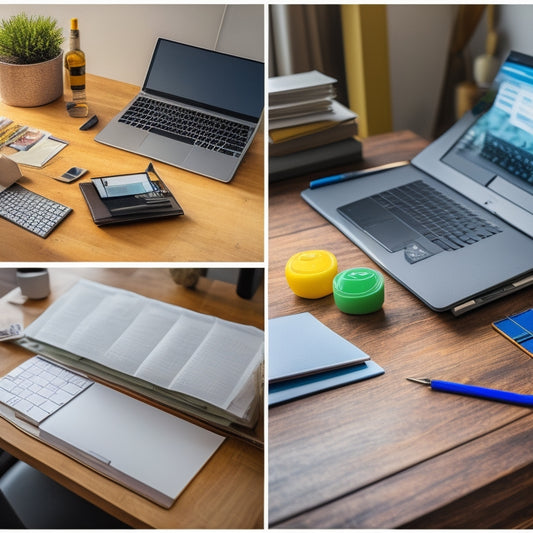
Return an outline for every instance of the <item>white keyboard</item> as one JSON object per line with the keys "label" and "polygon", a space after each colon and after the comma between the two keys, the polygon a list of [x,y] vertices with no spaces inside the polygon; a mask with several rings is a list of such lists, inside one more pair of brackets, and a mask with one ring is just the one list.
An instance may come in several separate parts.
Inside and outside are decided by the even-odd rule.
{"label": "white keyboard", "polygon": [[91,385],[93,381],[53,363],[39,356],[35,356],[17,367],[0,379],[0,402],[8,406],[24,419],[38,426],[40,423]]}

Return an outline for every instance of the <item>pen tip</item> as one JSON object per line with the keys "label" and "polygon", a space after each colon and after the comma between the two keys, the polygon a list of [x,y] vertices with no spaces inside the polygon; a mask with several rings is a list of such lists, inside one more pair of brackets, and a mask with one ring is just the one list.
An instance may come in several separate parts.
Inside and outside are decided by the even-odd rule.
{"label": "pen tip", "polygon": [[407,380],[421,384],[428,385],[432,384],[431,383],[431,379],[427,378],[406,378]]}

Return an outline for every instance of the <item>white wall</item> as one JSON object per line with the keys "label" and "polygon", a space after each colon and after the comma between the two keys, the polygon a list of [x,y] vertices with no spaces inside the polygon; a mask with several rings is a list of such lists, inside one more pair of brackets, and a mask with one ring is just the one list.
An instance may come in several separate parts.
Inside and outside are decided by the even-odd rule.
{"label": "white wall", "polygon": [[500,58],[504,59],[510,49],[512,49],[526,54],[533,55],[533,34],[531,30],[531,24],[533,20],[533,5],[504,5],[499,7],[499,17],[498,28],[500,35],[500,49],[499,54]]}
{"label": "white wall", "polygon": [[38,4],[0,4],[0,18],[4,19],[23,11],[30,15],[53,16],[64,30],[65,41],[64,48],[68,49],[70,18],[79,18],[81,46],[87,56],[87,72],[138,85],[142,84],[157,37],[161,37],[257,60],[264,61],[264,6],[260,4],[250,5],[196,4],[192,5],[100,4]]}
{"label": "white wall", "polygon": [[430,138],[442,82],[448,45],[455,12],[455,6],[449,5],[389,5],[387,11],[389,42],[389,56],[393,129],[398,130],[409,129],[426,138]]}
{"label": "white wall", "polygon": [[[430,140],[439,100],[445,65],[446,55],[455,17],[457,6],[452,4],[407,5],[391,4],[387,8],[388,19],[393,128],[397,130],[409,129]],[[530,29],[533,18],[533,5],[498,5],[498,28],[499,37],[498,56],[502,61],[511,49],[533,55],[533,34]],[[486,22],[483,17],[469,45],[469,52],[472,59],[484,51],[486,28]]]}

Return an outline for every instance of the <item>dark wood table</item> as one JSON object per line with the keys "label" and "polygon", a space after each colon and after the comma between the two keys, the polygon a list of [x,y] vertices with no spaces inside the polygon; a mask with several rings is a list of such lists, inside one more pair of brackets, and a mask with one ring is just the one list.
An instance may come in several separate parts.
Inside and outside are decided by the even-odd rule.
{"label": "dark wood table", "polygon": [[[299,193],[308,186],[309,175],[270,185],[269,246],[269,318],[307,311],[370,355],[372,359],[386,370],[384,375],[274,407],[269,410],[269,525],[282,528],[504,528],[533,526],[533,413],[531,409],[433,391],[408,381],[406,377],[429,377],[533,394],[533,359],[490,327],[493,321],[532,306],[533,287],[456,318],[449,313],[437,314],[428,308],[385,273],[386,295],[383,310],[369,315],[351,316],[339,312],[331,296],[316,300],[306,300],[293,295],[284,278],[284,264],[294,253],[308,249],[325,249],[335,253],[341,270],[357,266],[377,268],[369,258],[301,199]],[[373,137],[365,141],[361,168],[414,157],[428,142],[407,131]]]}

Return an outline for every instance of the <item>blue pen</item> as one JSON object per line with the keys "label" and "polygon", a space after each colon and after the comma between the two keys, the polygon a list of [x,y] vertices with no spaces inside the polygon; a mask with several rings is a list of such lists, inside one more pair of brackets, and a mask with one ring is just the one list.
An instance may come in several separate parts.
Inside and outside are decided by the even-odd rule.
{"label": "blue pen", "polygon": [[349,172],[317,179],[310,182],[310,188],[313,189],[362,177],[382,171],[399,167],[409,164],[409,161],[399,161],[370,168],[356,171]]}
{"label": "blue pen", "polygon": [[481,387],[477,386],[438,380],[432,380],[428,378],[406,378],[409,380],[418,383],[430,386],[432,390],[470,396],[485,399],[529,407],[533,407],[533,395],[522,394]]}

